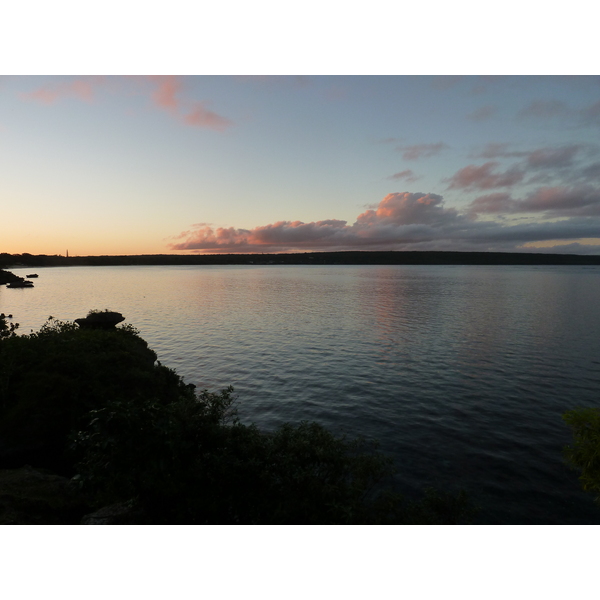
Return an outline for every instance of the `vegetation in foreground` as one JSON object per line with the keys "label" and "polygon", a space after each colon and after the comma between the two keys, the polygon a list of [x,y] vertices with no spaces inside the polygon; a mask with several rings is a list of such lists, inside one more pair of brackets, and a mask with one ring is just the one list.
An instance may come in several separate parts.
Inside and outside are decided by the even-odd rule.
{"label": "vegetation in foreground", "polygon": [[571,429],[574,437],[574,442],[572,446],[567,446],[564,451],[567,462],[572,468],[580,472],[580,480],[584,490],[596,494],[595,500],[600,506],[600,408],[580,408],[569,411],[563,415],[563,419]]}
{"label": "vegetation in foreground", "polygon": [[409,501],[385,486],[394,472],[392,462],[364,440],[336,436],[316,423],[287,424],[270,433],[238,421],[232,387],[216,393],[196,390],[170,369],[156,362],[156,355],[131,325],[108,329],[83,328],[50,318],[39,332],[20,336],[0,317],[0,469],[17,469],[25,464],[73,479],[86,497],[84,512],[121,502],[134,509],[129,522],[163,524],[447,524],[471,522],[474,512],[463,493],[453,495],[428,490],[420,502]]}

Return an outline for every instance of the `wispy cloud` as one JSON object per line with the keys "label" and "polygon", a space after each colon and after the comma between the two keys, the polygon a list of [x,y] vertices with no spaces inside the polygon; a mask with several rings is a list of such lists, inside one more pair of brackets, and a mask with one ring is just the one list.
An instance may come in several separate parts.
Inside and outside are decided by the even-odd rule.
{"label": "wispy cloud", "polygon": [[506,143],[487,143],[481,151],[473,155],[474,158],[487,158],[512,157],[520,157],[527,156],[528,152],[520,151],[509,151],[510,144]]}
{"label": "wispy cloud", "polygon": [[401,181],[399,180],[404,180],[408,182],[413,182],[419,179],[419,177],[415,176],[414,172],[409,169],[396,173],[388,177],[387,179],[392,180]]}
{"label": "wispy cloud", "polygon": [[184,118],[184,122],[189,125],[208,128],[218,131],[224,131],[232,125],[232,121],[208,109],[201,103],[197,103],[193,109]]}
{"label": "wispy cloud", "polygon": [[406,160],[417,160],[426,157],[430,157],[438,154],[449,147],[448,145],[442,142],[431,144],[420,144],[405,146],[397,146],[395,149],[402,153],[402,157]]}
{"label": "wispy cloud", "polygon": [[584,180],[587,181],[600,183],[600,162],[595,162],[581,169],[579,173],[579,177]]}
{"label": "wispy cloud", "polygon": [[579,113],[581,120],[584,124],[599,125],[600,123],[600,101],[599,101],[579,111]]}
{"label": "wispy cloud", "polygon": [[494,187],[508,187],[507,183],[513,185],[510,175],[514,175],[517,180],[521,175],[529,177],[523,183],[530,184],[574,184],[597,183],[600,177],[600,164],[597,160],[599,152],[597,144],[579,143],[540,147],[529,150],[518,150],[505,143],[489,143],[472,158],[517,159],[504,173],[505,177],[491,171],[501,164],[494,160],[479,166],[469,165],[455,174],[450,180],[452,188],[475,189],[490,189]]}
{"label": "wispy cloud", "polygon": [[155,84],[155,88],[151,95],[152,100],[157,107],[171,112],[177,114],[180,109],[180,101],[177,97],[183,87],[183,84],[180,78],[175,76],[152,76],[148,78]]}
{"label": "wispy cloud", "polygon": [[561,101],[555,100],[538,100],[532,102],[519,112],[518,116],[522,118],[550,118],[564,116],[568,115],[571,111],[567,104]]}
{"label": "wispy cloud", "polygon": [[509,213],[543,213],[544,218],[577,217],[595,217],[600,216],[600,190],[591,186],[564,187],[546,187],[540,188],[523,199],[513,199],[509,193],[497,193],[479,197],[471,203],[468,210],[471,215]]}
{"label": "wispy cloud", "polygon": [[74,98],[88,102],[92,102],[94,95],[94,88],[103,82],[103,78],[97,77],[87,77],[85,78],[79,78],[68,81],[55,82],[47,84],[31,92],[21,94],[22,98],[38,102],[49,105],[66,98]]}
{"label": "wispy cloud", "polygon": [[459,75],[444,75],[442,76],[434,76],[431,81],[431,85],[433,89],[437,90],[442,91],[448,90],[458,85],[462,81],[464,80],[465,76]]}
{"label": "wispy cloud", "polygon": [[573,160],[577,154],[581,151],[582,146],[577,144],[552,148],[543,148],[535,150],[528,154],[527,159],[527,165],[533,168],[552,169],[569,167],[573,165]]}
{"label": "wispy cloud", "polygon": [[531,150],[511,150],[509,143],[489,143],[478,153],[473,156],[476,158],[525,158],[528,167],[539,168],[553,168],[571,166],[574,158],[585,150],[591,155],[597,154],[597,150],[589,145],[581,144],[574,144],[542,147]]}
{"label": "wispy cloud", "polygon": [[223,132],[234,124],[231,120],[209,109],[206,102],[194,101],[184,95],[185,87],[183,77],[167,75],[165,76],[152,76],[148,78],[154,88],[151,94],[152,102],[156,107],[169,113],[180,122],[186,125]]}
{"label": "wispy cloud", "polygon": [[[234,124],[231,120],[208,108],[208,102],[194,100],[186,94],[185,80],[180,76],[167,75],[163,76],[153,76],[118,78],[110,78],[111,85],[106,88],[117,93],[122,92],[128,82],[132,81],[138,84],[135,89],[137,93],[148,95],[152,106],[161,111],[165,111],[182,124],[195,127],[210,129],[221,132],[226,130]],[[107,79],[102,77],[87,77],[49,83],[31,92],[20,95],[25,99],[49,105],[67,98],[72,98],[89,102],[94,99],[96,88],[106,83]]]}
{"label": "wispy cloud", "polygon": [[600,100],[586,107],[580,108],[574,108],[562,101],[551,99],[549,100],[540,100],[534,101],[521,110],[517,116],[522,119],[547,120],[561,118],[576,126],[600,126]]}
{"label": "wispy cloud", "polygon": [[498,110],[496,106],[492,105],[485,105],[467,115],[467,118],[474,121],[483,121],[489,119],[495,115]]}
{"label": "wispy cloud", "polygon": [[449,179],[450,184],[447,189],[455,189],[480,190],[512,186],[522,181],[524,177],[524,172],[517,167],[513,167],[503,172],[495,172],[496,167],[498,167],[499,163],[491,161],[479,166],[475,165],[469,165],[461,169]]}

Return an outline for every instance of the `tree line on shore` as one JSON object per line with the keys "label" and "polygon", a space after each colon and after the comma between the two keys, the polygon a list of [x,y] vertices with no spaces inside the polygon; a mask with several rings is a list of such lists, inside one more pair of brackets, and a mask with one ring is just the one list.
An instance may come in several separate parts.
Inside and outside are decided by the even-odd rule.
{"label": "tree line on shore", "polygon": [[21,266],[32,267],[69,266],[115,266],[138,265],[236,265],[240,264],[257,265],[412,265],[587,265],[600,265],[600,256],[538,253],[480,252],[420,251],[341,251],[339,252],[319,252],[260,254],[204,254],[182,255],[159,254],[151,255],[76,256],[17,254],[0,253],[0,268],[9,268]]}

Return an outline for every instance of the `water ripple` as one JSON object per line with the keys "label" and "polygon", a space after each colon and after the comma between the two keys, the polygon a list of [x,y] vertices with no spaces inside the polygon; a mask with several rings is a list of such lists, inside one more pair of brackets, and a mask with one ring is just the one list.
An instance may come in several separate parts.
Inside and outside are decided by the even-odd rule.
{"label": "water ripple", "polygon": [[156,351],[162,363],[173,367],[191,383],[213,390],[233,384],[240,398],[240,417],[269,429],[286,421],[315,420],[335,430],[380,440],[382,449],[397,458],[399,488],[410,495],[426,485],[466,488],[482,507],[482,523],[584,523],[600,521],[591,499],[580,491],[577,477],[562,463],[561,448],[571,439],[561,420],[562,412],[578,405],[597,405],[600,386],[600,315],[596,308],[600,292],[600,269],[571,267],[348,267],[114,267],[41,269],[35,288],[19,295],[0,286],[0,312],[13,313],[25,332],[40,327],[48,315],[69,320],[84,316],[90,308],[109,308],[122,312]]}

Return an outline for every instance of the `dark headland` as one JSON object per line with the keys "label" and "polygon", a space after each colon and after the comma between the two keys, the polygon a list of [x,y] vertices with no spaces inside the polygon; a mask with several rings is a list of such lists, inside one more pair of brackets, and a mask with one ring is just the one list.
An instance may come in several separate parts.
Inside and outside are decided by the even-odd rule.
{"label": "dark headland", "polygon": [[288,253],[272,254],[224,254],[180,255],[164,254],[142,255],[78,256],[16,254],[0,253],[0,268],[6,268],[22,266],[32,267],[55,266],[109,266],[132,265],[233,265],[250,264],[259,265],[266,264],[289,265],[307,264],[320,265],[600,265],[600,255],[584,255],[537,253],[471,252],[428,251],[343,251],[337,252]]}

